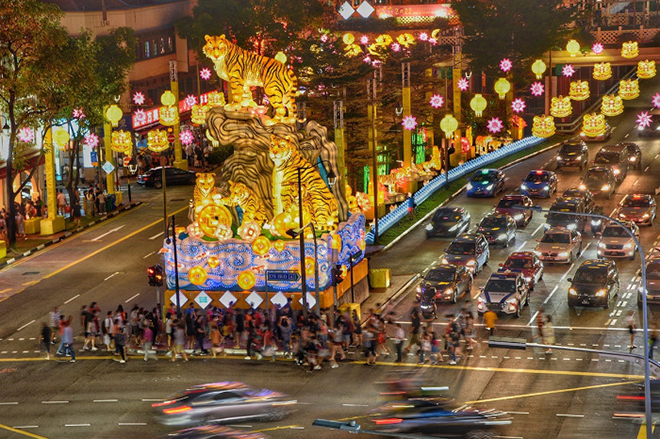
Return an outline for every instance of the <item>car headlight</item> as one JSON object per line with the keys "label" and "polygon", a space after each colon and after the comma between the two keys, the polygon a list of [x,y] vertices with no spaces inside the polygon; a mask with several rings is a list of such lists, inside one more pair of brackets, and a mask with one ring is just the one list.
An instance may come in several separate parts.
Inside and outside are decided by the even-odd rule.
{"label": "car headlight", "polygon": [[623,213],[619,213],[619,218],[626,218],[626,215]]}
{"label": "car headlight", "polygon": [[545,185],[544,188],[545,191],[549,191],[550,190],[550,186],[549,185]]}
{"label": "car headlight", "polygon": [[570,289],[569,287],[568,293],[569,291],[569,295],[576,296],[577,294],[577,290],[575,288],[571,287]]}
{"label": "car headlight", "polygon": [[421,286],[417,286],[416,290],[419,294],[420,292],[421,294],[422,290]]}
{"label": "car headlight", "polygon": [[648,213],[646,213],[641,217],[645,219],[650,217],[650,214]]}
{"label": "car headlight", "polygon": [[455,231],[458,227],[459,225],[457,222],[457,224],[453,226],[449,229],[450,233],[451,231]]}
{"label": "car headlight", "polygon": [[598,248],[606,248],[606,244],[602,242],[599,242],[598,244]]}
{"label": "car headlight", "polygon": [[592,220],[591,223],[592,226],[600,226],[602,222],[600,219],[596,219],[598,220]]}
{"label": "car headlight", "polygon": [[595,295],[597,296],[595,297],[601,297],[605,296],[606,292],[606,290],[605,289],[601,289],[597,291]]}
{"label": "car headlight", "polygon": [[540,250],[536,249],[534,249],[533,252],[535,255],[540,256],[542,252]]}
{"label": "car headlight", "polygon": [[514,219],[517,220],[522,220],[524,217],[524,215],[519,213],[519,214],[514,215]]}
{"label": "car headlight", "polygon": [[428,232],[429,231],[433,230],[433,226],[432,224],[428,224],[425,228]]}
{"label": "car headlight", "polygon": [[560,156],[557,156],[557,160],[562,160],[564,159]]}
{"label": "car headlight", "polygon": [[577,226],[576,224],[572,223],[573,224],[568,224],[567,227],[568,230],[575,230]]}
{"label": "car headlight", "polygon": [[627,243],[623,246],[623,247],[627,249],[629,249],[633,247],[634,243],[629,243],[631,242]]}
{"label": "car headlight", "polygon": [[565,258],[569,256],[569,253],[567,252],[560,252],[559,254],[558,252],[558,257],[563,258]]}
{"label": "car headlight", "polygon": [[487,186],[486,189],[488,191],[492,190],[494,186],[495,185],[491,184]]}
{"label": "car headlight", "polygon": [[616,175],[620,174],[620,170],[619,169],[615,169],[614,168],[613,173]]}
{"label": "car headlight", "polygon": [[581,132],[580,135],[581,137],[585,137],[587,135],[583,132]]}
{"label": "car headlight", "polygon": [[580,190],[586,190],[586,185],[582,184],[580,184],[579,187]]}
{"label": "car headlight", "polygon": [[609,184],[606,184],[602,186],[601,189],[602,191],[606,191],[610,189],[610,188]]}
{"label": "car headlight", "polygon": [[499,240],[503,240],[507,239],[507,235],[505,234],[502,234],[498,235],[497,239]]}
{"label": "car headlight", "polygon": [[442,264],[447,264],[449,263],[448,259],[444,258],[442,260]]}
{"label": "car headlight", "polygon": [[527,190],[527,186],[524,184],[521,185],[521,190],[523,190],[523,191]]}
{"label": "car headlight", "polygon": [[473,185],[470,183],[468,183],[467,188],[468,190],[472,190],[473,189]]}
{"label": "car headlight", "polygon": [[583,157],[582,159],[582,156],[580,156],[575,159],[578,161],[582,161]]}
{"label": "car headlight", "polygon": [[636,160],[636,157],[634,156],[632,157],[630,157],[630,161],[633,162],[637,161]]}
{"label": "car headlight", "polygon": [[471,259],[465,264],[469,266],[474,266],[476,264],[476,260],[472,259]]}
{"label": "car headlight", "polygon": [[550,229],[551,228],[550,224],[546,223],[544,223],[544,230],[546,230],[546,231]]}
{"label": "car headlight", "polygon": [[529,277],[526,276],[525,279],[527,282],[531,282],[532,278],[531,276]]}
{"label": "car headlight", "polygon": [[444,295],[447,296],[451,296],[453,293],[453,288],[448,288],[444,291]]}

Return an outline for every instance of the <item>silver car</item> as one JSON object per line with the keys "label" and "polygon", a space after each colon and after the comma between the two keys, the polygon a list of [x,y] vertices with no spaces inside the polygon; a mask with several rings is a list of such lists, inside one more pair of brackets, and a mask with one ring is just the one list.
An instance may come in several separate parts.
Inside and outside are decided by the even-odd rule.
{"label": "silver car", "polygon": [[619,220],[632,221],[637,224],[652,226],[656,215],[656,203],[652,195],[645,194],[634,194],[630,195],[626,195],[619,204],[613,217]]}
{"label": "silver car", "polygon": [[[627,257],[633,261],[637,250],[633,239],[623,227],[615,223],[609,223],[604,229],[600,240],[597,247],[597,253],[598,257]],[[633,223],[629,223],[628,227],[636,237],[639,237],[639,228]]]}
{"label": "silver car", "polygon": [[581,255],[583,247],[581,234],[575,230],[570,230],[563,228],[554,227],[546,231],[533,252],[544,262],[571,263]]}

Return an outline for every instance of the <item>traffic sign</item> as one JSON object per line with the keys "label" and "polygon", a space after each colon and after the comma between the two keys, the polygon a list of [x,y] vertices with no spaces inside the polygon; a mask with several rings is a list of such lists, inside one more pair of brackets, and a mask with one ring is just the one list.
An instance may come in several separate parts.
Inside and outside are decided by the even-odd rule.
{"label": "traffic sign", "polygon": [[95,151],[90,151],[90,161],[93,167],[98,165],[98,153]]}
{"label": "traffic sign", "polygon": [[102,167],[102,169],[107,173],[105,174],[109,174],[114,171],[115,167],[108,161],[106,161]]}
{"label": "traffic sign", "polygon": [[296,282],[300,279],[300,275],[297,271],[283,270],[267,270],[267,280],[270,281],[295,282]]}
{"label": "traffic sign", "polygon": [[173,133],[169,133],[167,138],[169,143],[174,143],[175,141],[175,137]]}
{"label": "traffic sign", "polygon": [[128,166],[130,164],[131,160],[131,158],[129,157],[124,157],[123,161],[124,165],[124,166]]}

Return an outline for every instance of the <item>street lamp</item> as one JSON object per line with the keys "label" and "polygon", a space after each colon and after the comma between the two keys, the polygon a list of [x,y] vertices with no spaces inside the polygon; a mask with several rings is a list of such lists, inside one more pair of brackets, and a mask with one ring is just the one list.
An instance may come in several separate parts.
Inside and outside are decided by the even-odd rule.
{"label": "street lamp", "polygon": [[174,262],[175,280],[175,292],[177,311],[177,318],[181,318],[180,293],[179,280],[178,261],[178,257],[176,245],[175,221],[175,217],[173,214],[171,217],[171,238],[168,236],[166,241],[169,245],[171,242],[173,249]]}
{"label": "street lamp", "polygon": [[[310,227],[312,232],[314,245],[314,268],[315,284],[316,306],[316,312],[317,316],[320,316],[320,298],[319,287],[318,264],[318,252],[316,232],[313,224],[311,222],[300,228],[287,230],[287,234],[293,238],[300,237],[301,243],[301,249],[304,249],[304,228]],[[306,290],[306,284],[303,290],[303,305],[305,311],[307,309]],[[301,250],[301,271],[304,272],[306,268],[304,261],[304,251]]]}

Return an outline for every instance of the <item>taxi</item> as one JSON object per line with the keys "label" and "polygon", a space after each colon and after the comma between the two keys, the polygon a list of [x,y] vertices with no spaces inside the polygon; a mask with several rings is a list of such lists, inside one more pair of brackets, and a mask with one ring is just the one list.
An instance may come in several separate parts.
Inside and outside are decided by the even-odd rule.
{"label": "taxi", "polygon": [[545,262],[566,263],[570,264],[581,255],[583,247],[582,238],[581,234],[575,230],[569,230],[565,228],[553,227],[544,233],[543,237],[538,241],[539,243],[534,251],[541,261]]}
{"label": "taxi", "polygon": [[645,194],[630,194],[625,196],[619,204],[613,217],[619,220],[631,221],[637,224],[652,226],[656,215],[656,203],[652,195]]}
{"label": "taxi", "polygon": [[474,173],[467,184],[467,197],[493,197],[504,189],[505,177],[505,173],[497,169],[482,169]]}
{"label": "taxi", "polygon": [[557,177],[554,171],[540,170],[531,170],[526,178],[522,180],[521,190],[521,194],[531,197],[543,197],[550,198],[557,190]]}
{"label": "taxi", "polygon": [[534,288],[536,284],[543,279],[544,267],[542,262],[537,255],[532,252],[513,252],[503,264],[499,264],[498,273],[508,272],[521,273],[530,290]]}

